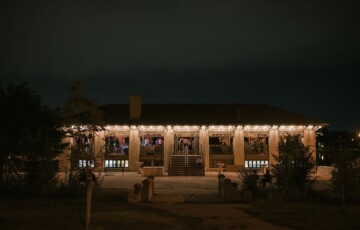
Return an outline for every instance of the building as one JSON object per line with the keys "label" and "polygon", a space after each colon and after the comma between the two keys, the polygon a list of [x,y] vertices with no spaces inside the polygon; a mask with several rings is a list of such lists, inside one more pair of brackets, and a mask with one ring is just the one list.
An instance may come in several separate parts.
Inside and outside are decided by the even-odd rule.
{"label": "building", "polygon": [[[199,158],[203,166],[201,172],[218,170],[221,162],[227,170],[236,170],[240,167],[253,168],[267,167],[275,162],[272,154],[277,154],[277,146],[280,138],[288,133],[293,134],[301,134],[305,145],[312,147],[314,159],[316,155],[316,131],[327,123],[263,104],[141,104],[141,97],[132,96],[129,104],[109,104],[101,107],[105,114],[106,130],[99,133],[95,138],[95,152],[98,153],[94,160],[100,170],[109,171],[123,170],[135,172],[139,170],[139,165],[161,167],[171,175],[193,175],[183,172],[188,168],[198,167]],[[67,158],[72,153],[68,150],[60,158],[60,165],[61,169],[68,168],[70,163]],[[80,158],[77,162],[72,162],[82,167],[86,162]],[[70,143],[75,144],[74,140],[68,139]],[[181,171],[176,174],[176,168]]]}

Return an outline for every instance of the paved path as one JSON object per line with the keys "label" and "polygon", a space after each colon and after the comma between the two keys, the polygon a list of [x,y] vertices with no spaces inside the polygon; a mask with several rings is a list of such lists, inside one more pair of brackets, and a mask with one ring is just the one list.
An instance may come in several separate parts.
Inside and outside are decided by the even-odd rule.
{"label": "paved path", "polygon": [[[155,193],[160,194],[216,194],[218,191],[218,173],[214,172],[209,172],[204,176],[171,176],[155,177]],[[142,182],[146,178],[137,173],[131,172],[126,173],[121,173],[105,174],[103,183],[102,188],[116,188],[133,189],[134,184]],[[224,173],[226,177],[231,179],[236,182],[240,183],[236,173]]]}
{"label": "paved path", "polygon": [[[194,177],[178,176],[168,177],[170,176],[155,177],[155,195],[152,200],[152,203],[144,204],[156,209],[162,210],[186,217],[195,217],[201,219],[201,229],[258,229],[285,230],[286,228],[270,224],[249,215],[242,210],[247,204],[231,204],[221,202],[218,196],[218,173],[214,172],[209,172],[204,176]],[[127,189],[132,190],[135,183],[140,183],[147,178],[135,173],[113,173],[115,174],[104,176],[103,188],[114,189]],[[241,183],[236,173],[228,173],[224,172],[225,176],[238,183]]]}
{"label": "paved path", "polygon": [[[155,194],[151,201],[155,203],[175,203],[198,202],[220,202],[218,195],[218,173],[214,172],[209,172],[204,176],[170,176],[156,177],[154,185],[155,187]],[[105,176],[102,188],[105,189],[127,189],[132,191],[135,183],[140,183],[146,178],[137,173],[113,173]],[[236,173],[225,173],[226,177],[231,179],[236,182],[241,183]]]}

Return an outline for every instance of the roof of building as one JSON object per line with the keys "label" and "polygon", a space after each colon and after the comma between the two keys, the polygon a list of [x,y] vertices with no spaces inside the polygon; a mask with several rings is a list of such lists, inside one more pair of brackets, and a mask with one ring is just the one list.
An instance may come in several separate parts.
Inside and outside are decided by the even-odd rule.
{"label": "roof of building", "polygon": [[264,104],[141,104],[141,117],[137,120],[129,120],[129,104],[107,104],[99,108],[105,113],[104,120],[106,124],[113,125],[280,125],[318,125],[323,126],[328,124],[322,121],[294,113],[278,108]]}

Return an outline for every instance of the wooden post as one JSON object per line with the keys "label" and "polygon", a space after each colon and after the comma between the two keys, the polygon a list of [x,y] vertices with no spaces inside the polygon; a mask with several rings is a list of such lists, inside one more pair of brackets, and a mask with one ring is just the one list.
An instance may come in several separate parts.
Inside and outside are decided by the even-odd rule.
{"label": "wooden post", "polygon": [[92,176],[90,172],[90,168],[88,168],[87,172],[86,189],[86,201],[85,220],[85,229],[88,230],[90,229],[91,211],[91,192]]}

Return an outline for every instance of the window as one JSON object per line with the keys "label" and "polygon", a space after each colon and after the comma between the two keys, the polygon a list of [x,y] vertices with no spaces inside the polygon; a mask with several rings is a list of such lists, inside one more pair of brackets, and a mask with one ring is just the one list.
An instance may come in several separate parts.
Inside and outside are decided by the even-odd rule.
{"label": "window", "polygon": [[105,150],[107,154],[116,155],[128,155],[129,149],[129,137],[127,134],[117,133],[110,133],[112,134],[108,134],[105,138]]}
{"label": "window", "polygon": [[228,134],[213,134],[209,137],[209,141],[210,155],[233,155],[233,144],[232,146],[233,138]]}
{"label": "window", "polygon": [[266,169],[269,165],[268,160],[261,160],[263,161],[255,160],[246,160],[245,163],[245,168],[259,168],[266,167]]}
{"label": "window", "polygon": [[128,160],[105,160],[105,168],[128,168]]}
{"label": "window", "polygon": [[245,155],[267,155],[269,151],[268,139],[268,135],[267,134],[251,133],[245,133],[244,141],[245,149]]}
{"label": "window", "polygon": [[140,137],[140,156],[145,155],[145,156],[150,155],[160,155],[162,156],[164,152],[164,139],[163,135],[159,134],[145,134]]}
{"label": "window", "polygon": [[[79,168],[85,168],[86,166],[86,160],[79,160]],[[94,160],[91,160],[90,163],[91,168],[94,168],[95,162],[94,164]]]}
{"label": "window", "polygon": [[233,141],[233,137],[231,134],[227,133],[211,133],[209,137],[209,167],[212,168],[218,168],[217,163],[223,163],[226,165],[233,165],[234,163]]}

